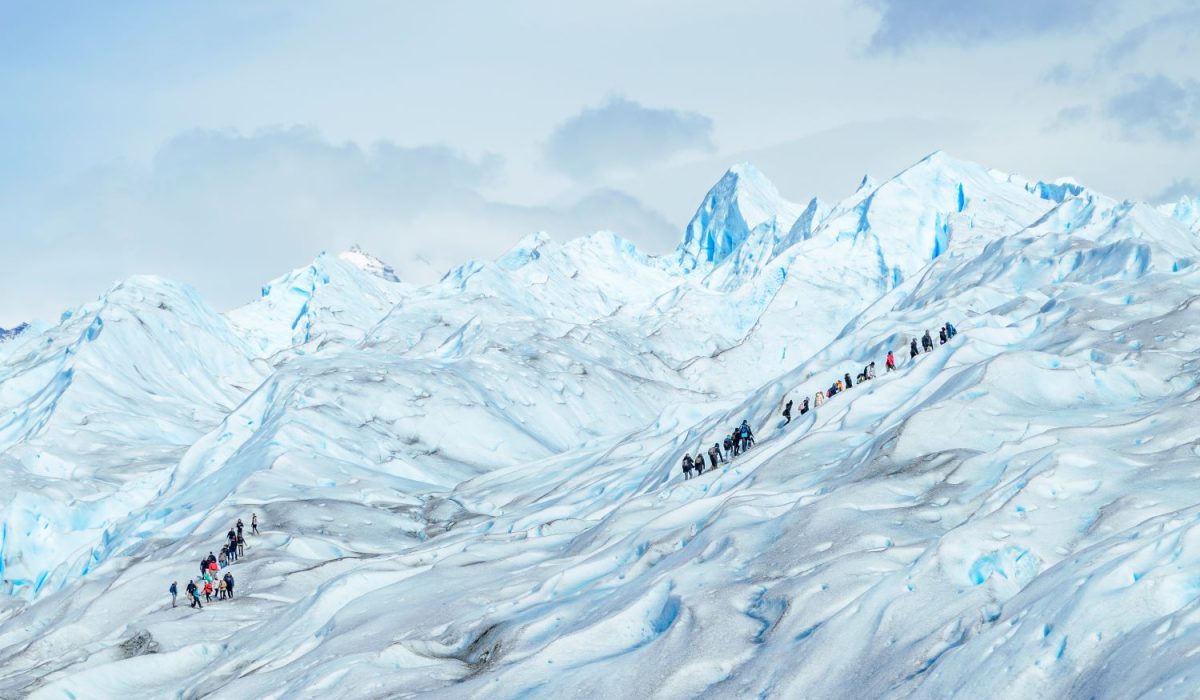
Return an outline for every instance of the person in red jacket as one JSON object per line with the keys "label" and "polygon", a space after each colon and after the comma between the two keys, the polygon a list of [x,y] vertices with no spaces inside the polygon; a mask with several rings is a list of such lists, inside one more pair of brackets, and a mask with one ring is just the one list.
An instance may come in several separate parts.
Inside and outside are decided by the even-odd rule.
{"label": "person in red jacket", "polygon": [[213,589],[211,581],[206,581],[203,588],[203,592],[205,596],[205,602],[211,602],[211,596],[213,592]]}
{"label": "person in red jacket", "polygon": [[895,359],[892,351],[887,352],[886,364],[886,371],[889,372],[894,371],[896,368]]}

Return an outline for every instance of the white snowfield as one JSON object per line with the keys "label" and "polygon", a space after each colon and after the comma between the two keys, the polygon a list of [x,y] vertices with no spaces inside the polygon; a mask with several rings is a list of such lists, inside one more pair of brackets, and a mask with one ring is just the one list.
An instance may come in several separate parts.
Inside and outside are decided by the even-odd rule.
{"label": "white snowfield", "polygon": [[[1200,278],[1200,215],[1191,199],[1166,208],[1113,200],[1071,181],[1030,182],[937,154],[838,203],[790,204],[750,165],[735,166],[706,197],[676,254],[652,258],[611,232],[559,244],[537,233],[497,261],[470,261],[427,288],[410,285],[363,251],[327,257],[264,286],[260,300],[222,316],[185,286],[152,277],[129,279],[53,324],[35,324],[0,347],[0,698],[604,698],[1195,697],[1200,695]],[[262,530],[235,564],[236,599],[187,608],[184,587],[239,516],[248,526],[254,512]],[[685,482],[680,459],[719,442],[745,418],[755,429],[757,446],[720,468]],[[877,376],[784,425],[779,411],[875,361]],[[960,334],[911,360],[909,340],[950,320]],[[180,606],[172,609],[167,587],[178,581]],[[889,348],[900,367],[883,371]]]}

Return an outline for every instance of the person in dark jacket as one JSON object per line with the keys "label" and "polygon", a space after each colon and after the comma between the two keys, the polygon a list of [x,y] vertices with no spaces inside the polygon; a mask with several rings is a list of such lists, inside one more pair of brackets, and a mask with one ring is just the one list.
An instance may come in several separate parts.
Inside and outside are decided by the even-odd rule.
{"label": "person in dark jacket", "polygon": [[791,411],[793,403],[790,399],[786,403],[782,414],[785,418],[785,425],[790,423],[791,417]]}
{"label": "person in dark jacket", "polygon": [[190,607],[203,609],[199,597],[199,590],[194,581],[189,581],[186,591],[189,596],[191,604]]}
{"label": "person in dark jacket", "polygon": [[944,345],[948,340],[947,336],[947,332],[945,327],[939,328],[939,344]]}
{"label": "person in dark jacket", "polygon": [[239,558],[244,556],[244,552],[245,540],[241,535],[237,535],[236,538],[237,547],[237,551]]}
{"label": "person in dark jacket", "polygon": [[800,415],[806,414],[809,410],[809,400],[807,397],[802,400],[800,407]]}
{"label": "person in dark jacket", "polygon": [[949,340],[950,339],[954,338],[958,333],[955,327],[951,323],[947,321],[945,325],[946,332]]}
{"label": "person in dark jacket", "polygon": [[853,384],[851,380],[850,374],[848,372],[844,374],[845,389],[852,388]]}
{"label": "person in dark jacket", "polygon": [[169,592],[171,596],[172,608],[176,607],[177,595],[177,583],[173,581],[169,588]]}
{"label": "person in dark jacket", "polygon": [[910,358],[914,358],[918,356],[919,352],[917,345],[917,339],[913,338],[910,345]]}
{"label": "person in dark jacket", "polygon": [[927,353],[932,351],[934,347],[932,339],[928,328],[921,339],[923,351]]}
{"label": "person in dark jacket", "polygon": [[227,594],[228,598],[232,599],[234,590],[234,578],[231,572],[226,572],[223,578],[226,585]]}
{"label": "person in dark jacket", "polygon": [[723,444],[725,452],[729,457],[730,459],[737,454],[733,450],[734,443],[731,435],[727,435],[724,439]]}
{"label": "person in dark jacket", "polygon": [[692,473],[694,465],[690,454],[685,454],[682,461],[682,466],[685,476],[685,480],[692,478]]}
{"label": "person in dark jacket", "polygon": [[260,534],[258,530],[258,521],[256,513],[252,513],[251,532],[256,535]]}
{"label": "person in dark jacket", "polygon": [[[727,461],[724,454],[722,453],[721,448],[719,443],[714,443],[713,447],[710,451],[710,457],[715,454],[719,460],[723,463],[727,463]],[[714,464],[716,463],[714,460]]]}

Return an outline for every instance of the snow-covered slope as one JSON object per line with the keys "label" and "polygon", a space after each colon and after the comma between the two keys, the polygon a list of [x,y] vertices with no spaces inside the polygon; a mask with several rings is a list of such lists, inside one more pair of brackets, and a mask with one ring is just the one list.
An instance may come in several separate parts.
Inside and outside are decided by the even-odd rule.
{"label": "snow-covered slope", "polygon": [[[427,288],[400,284],[364,253],[325,257],[268,285],[259,301],[220,317],[178,284],[135,278],[0,357],[0,518],[0,696],[431,697],[1185,697],[1193,692],[1200,583],[1200,450],[1195,447],[1200,287],[1195,226],[1185,213],[1109,198],[1070,181],[1032,182],[935,153],[890,179],[865,183],[842,202],[792,206],[751,166],[735,166],[707,196],[675,255],[654,259],[611,232],[559,244],[542,233],[528,237],[497,261],[470,261]],[[258,513],[263,531],[233,567],[240,595],[196,610],[170,607],[166,586],[184,582],[236,518]],[[684,482],[678,460],[713,444],[744,418],[756,427],[758,446],[721,469]],[[808,396],[873,360],[880,375],[784,426],[778,414],[783,399]],[[961,334],[931,353],[908,359],[908,340],[950,319]],[[901,359],[897,373],[882,371],[888,348]]]}
{"label": "snow-covered slope", "polygon": [[404,299],[406,287],[400,283],[389,266],[357,248],[337,257],[322,254],[308,267],[298,269],[263,286],[261,298],[228,314],[229,321],[261,356],[270,357],[284,351],[301,354],[324,342],[358,342],[366,331]]}

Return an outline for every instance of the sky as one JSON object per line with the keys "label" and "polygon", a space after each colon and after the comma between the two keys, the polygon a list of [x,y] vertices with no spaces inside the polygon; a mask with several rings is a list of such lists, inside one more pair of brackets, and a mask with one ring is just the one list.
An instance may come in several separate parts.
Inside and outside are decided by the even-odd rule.
{"label": "sky", "polygon": [[0,1],[0,306],[0,328],[35,318],[48,320],[98,297],[118,279],[147,272],[189,283],[220,311],[250,302],[265,281],[356,244],[386,260],[407,280],[426,284],[467,259],[495,257],[535,230],[563,240],[602,229],[612,229],[653,253],[670,252],[708,188],[734,163],[752,161],[793,201],[850,196],[864,174],[887,178],[934,150],[1033,178],[1071,177],[1113,197],[1159,202],[1200,194],[1200,41],[1200,6],[1186,0],[875,0],[576,2],[530,0],[410,2],[37,2]]}

